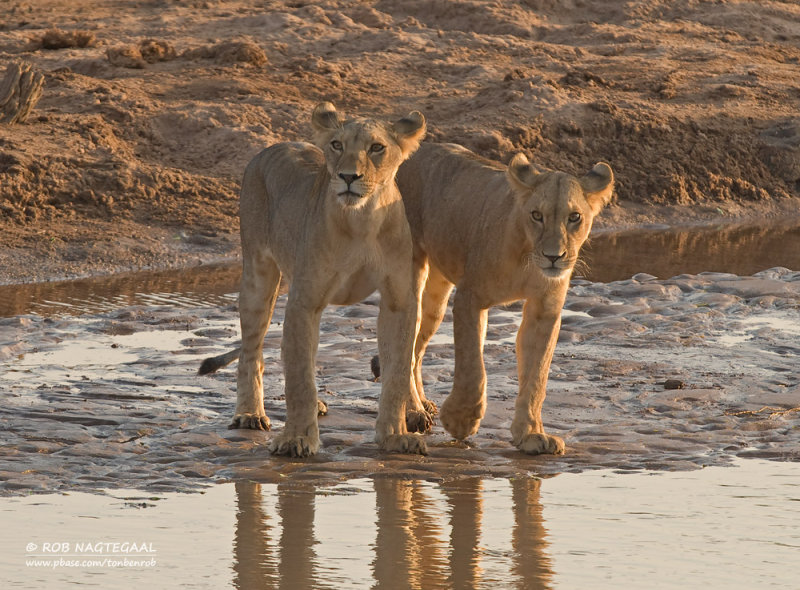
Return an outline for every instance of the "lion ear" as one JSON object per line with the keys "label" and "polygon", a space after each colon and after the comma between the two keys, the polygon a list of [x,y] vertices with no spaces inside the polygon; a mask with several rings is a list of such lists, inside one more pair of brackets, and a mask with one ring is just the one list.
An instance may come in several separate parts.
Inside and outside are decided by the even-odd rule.
{"label": "lion ear", "polygon": [[507,176],[510,182],[511,186],[521,191],[528,191],[536,187],[540,180],[542,175],[531,165],[526,156],[522,153],[517,153],[510,162],[507,169]]}
{"label": "lion ear", "polygon": [[599,162],[586,175],[579,179],[580,184],[583,189],[586,199],[593,211],[595,215],[605,206],[610,202],[613,193],[614,185],[614,175],[610,166],[604,162]]}
{"label": "lion ear", "polygon": [[418,111],[414,111],[395,122],[392,126],[397,142],[400,147],[403,154],[404,158],[408,158],[419,146],[419,144],[426,132],[426,121],[424,115]]}
{"label": "lion ear", "polygon": [[316,106],[312,114],[312,125],[316,133],[320,133],[332,131],[342,127],[342,120],[334,105],[329,102],[322,102]]}

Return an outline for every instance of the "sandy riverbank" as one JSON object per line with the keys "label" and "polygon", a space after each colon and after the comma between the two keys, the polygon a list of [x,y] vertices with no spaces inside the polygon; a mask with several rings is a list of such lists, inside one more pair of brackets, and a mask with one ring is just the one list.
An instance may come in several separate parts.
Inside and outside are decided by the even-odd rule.
{"label": "sandy riverbank", "polygon": [[31,3],[10,1],[0,28],[0,66],[20,60],[44,73],[43,95],[25,123],[0,126],[0,283],[37,281],[135,269],[188,265],[237,256],[237,192],[244,164],[263,147],[277,141],[307,139],[309,111],[317,101],[330,100],[346,111],[391,117],[420,108],[430,121],[430,140],[458,142],[501,162],[520,150],[543,166],[579,173],[603,158],[617,173],[617,203],[599,219],[600,228],[729,220],[755,215],[779,216],[798,211],[800,82],[795,74],[800,56],[800,7],[790,2],[622,2],[528,0],[503,3],[469,0],[423,2],[405,0],[296,2],[223,0],[138,2],[78,0]]}

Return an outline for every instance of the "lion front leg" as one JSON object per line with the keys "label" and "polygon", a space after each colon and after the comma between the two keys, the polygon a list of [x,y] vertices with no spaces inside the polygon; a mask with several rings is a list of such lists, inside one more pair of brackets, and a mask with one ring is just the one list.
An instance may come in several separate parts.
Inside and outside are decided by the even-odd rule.
{"label": "lion front leg", "polygon": [[564,441],[559,437],[545,433],[541,416],[542,408],[545,399],[548,374],[560,327],[560,305],[555,312],[546,313],[534,308],[532,303],[526,302],[523,311],[523,319],[517,337],[517,352],[519,387],[520,387],[511,428],[513,444],[527,454],[562,454],[566,451]]}
{"label": "lion front leg", "polygon": [[270,422],[265,412],[263,402],[263,341],[273,312],[281,277],[281,273],[274,261],[269,258],[245,254],[239,300],[239,307],[242,342],[239,364],[237,370],[237,402],[234,416],[229,428],[270,430]]}
{"label": "lion front leg", "polygon": [[477,432],[486,408],[486,377],[483,358],[483,346],[487,327],[488,309],[482,309],[468,289],[457,289],[453,310],[455,355],[455,370],[453,388],[440,409],[440,420],[445,429],[457,440],[462,440]]}
{"label": "lion front leg", "polygon": [[282,343],[282,356],[285,380],[286,421],[284,430],[270,441],[269,449],[272,454],[296,457],[305,457],[318,453],[320,441],[317,417],[319,410],[314,373],[315,360],[319,338],[319,324],[324,304],[314,305],[291,289],[287,303]]}
{"label": "lion front leg", "polygon": [[[376,441],[382,450],[393,452],[427,454],[427,446],[421,435],[408,432],[406,408],[414,403],[415,393],[411,369],[417,313],[417,302],[406,278],[408,274],[400,272],[394,277],[386,277],[381,289],[381,300],[378,321],[378,341],[381,364],[381,391],[376,429]],[[417,429],[424,432],[430,428],[430,422],[418,425]]]}

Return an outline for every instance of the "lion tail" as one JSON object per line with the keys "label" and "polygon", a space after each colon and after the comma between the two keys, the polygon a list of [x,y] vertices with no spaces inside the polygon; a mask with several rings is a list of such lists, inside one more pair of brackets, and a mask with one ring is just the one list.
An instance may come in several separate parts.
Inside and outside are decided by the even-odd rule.
{"label": "lion tail", "polygon": [[241,348],[237,348],[226,353],[214,357],[206,358],[202,363],[198,371],[198,375],[204,375],[212,373],[238,360],[241,352]]}

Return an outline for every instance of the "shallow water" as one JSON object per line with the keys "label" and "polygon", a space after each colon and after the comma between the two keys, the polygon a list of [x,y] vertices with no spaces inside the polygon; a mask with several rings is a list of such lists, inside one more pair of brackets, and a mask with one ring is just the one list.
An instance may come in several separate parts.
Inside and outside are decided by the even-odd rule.
{"label": "shallow water", "polygon": [[[800,464],[738,459],[733,467],[711,467],[700,471],[621,473],[607,470],[545,478],[487,479],[474,478],[438,483],[381,478],[351,480],[323,487],[300,482],[261,484],[245,481],[221,484],[198,494],[143,495],[137,491],[113,490],[102,496],[81,493],[0,499],[4,529],[17,532],[0,540],[0,574],[6,588],[61,588],[71,584],[107,588],[148,586],[155,588],[423,588],[681,588],[797,588],[796,560],[800,546]],[[110,565],[125,559],[145,561],[148,565]],[[78,563],[73,567],[53,565],[60,559]]]}
{"label": "shallow water", "polygon": [[593,237],[583,248],[582,256],[587,268],[583,275],[588,280],[606,282],[626,279],[641,271],[665,280],[679,274],[694,274],[702,272],[720,272],[746,276],[774,267],[800,269],[800,224],[796,218],[783,223],[770,223],[758,226],[750,225],[731,225],[688,228],[667,228],[656,231],[649,229],[620,232],[601,233]]}
{"label": "shallow water", "polygon": [[[271,433],[226,430],[235,401],[235,368],[205,378],[195,375],[201,358],[226,350],[239,338],[235,303],[239,269],[231,265],[47,285],[0,287],[0,373],[4,402],[0,408],[5,443],[0,451],[0,495],[0,519],[7,534],[0,537],[0,576],[4,588],[89,587],[304,588],[574,588],[797,587],[793,564],[800,545],[800,455],[800,381],[797,374],[800,326],[800,273],[778,268],[749,276],[714,273],[674,276],[691,267],[685,258],[703,258],[701,268],[746,273],[777,265],[800,269],[795,231],[775,232],[784,247],[760,263],[744,253],[771,241],[763,232],[735,240],[740,256],[714,257],[714,240],[648,236],[597,236],[590,252],[606,265],[593,267],[593,282],[575,279],[568,298],[544,407],[545,428],[567,440],[566,456],[526,457],[509,445],[508,429],[517,388],[513,338],[520,319],[519,306],[491,309],[485,351],[489,383],[489,409],[478,434],[466,445],[455,445],[438,424],[428,437],[428,457],[380,454],[371,438],[380,384],[372,382],[367,360],[376,349],[377,298],[346,308],[328,308],[323,316],[317,379],[332,413],[321,420],[322,452],[307,462],[269,457],[265,449]],[[110,559],[123,565],[28,566],[25,559],[53,559],[54,543],[127,543],[151,546],[156,553],[88,555],[85,547],[68,559]],[[425,359],[426,392],[440,405],[453,377],[452,322],[448,314]],[[265,349],[267,411],[278,431],[285,416],[279,355],[280,328],[271,328]],[[650,266],[628,266],[651,247]],[[272,323],[282,324],[285,298],[280,297]],[[124,565],[124,558],[146,560],[154,565]],[[665,389],[666,378],[681,381],[681,389]]]}
{"label": "shallow water", "polygon": [[[748,275],[773,267],[800,269],[800,225],[795,221],[784,225],[703,227],[687,229],[642,230],[597,234],[582,249],[582,262],[574,276],[596,282],[608,282],[627,279],[637,273],[644,272],[662,279],[685,273],[716,272]],[[151,271],[72,281],[18,285],[0,285],[0,317],[10,317],[30,313],[48,316],[77,315],[110,311],[128,305],[170,305],[182,307],[201,305],[223,305],[236,301],[241,267],[236,263],[203,266],[180,270]]]}
{"label": "shallow water", "polygon": [[10,317],[33,313],[44,316],[73,316],[110,311],[132,305],[169,305],[175,307],[192,307],[200,305],[225,305],[236,301],[239,285],[240,265],[229,263],[159,271],[146,271],[67,281],[10,285],[0,285],[0,317]]}

